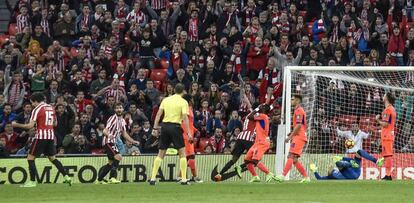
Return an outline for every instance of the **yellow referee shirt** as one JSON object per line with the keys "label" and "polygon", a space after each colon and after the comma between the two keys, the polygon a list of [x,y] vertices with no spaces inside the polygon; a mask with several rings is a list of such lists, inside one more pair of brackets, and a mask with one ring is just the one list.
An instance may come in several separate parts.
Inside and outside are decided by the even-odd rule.
{"label": "yellow referee shirt", "polygon": [[160,109],[163,109],[164,113],[163,122],[167,122],[172,123],[181,124],[183,117],[182,115],[187,115],[189,114],[188,109],[189,109],[188,102],[179,95],[175,94],[171,96],[163,99],[160,105]]}

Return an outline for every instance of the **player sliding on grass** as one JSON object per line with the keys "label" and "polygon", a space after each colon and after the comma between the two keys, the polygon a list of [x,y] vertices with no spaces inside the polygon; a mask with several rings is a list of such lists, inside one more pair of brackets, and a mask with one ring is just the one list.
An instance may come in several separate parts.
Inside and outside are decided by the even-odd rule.
{"label": "player sliding on grass", "polygon": [[[214,177],[215,181],[222,181],[222,175],[226,173],[239,159],[242,154],[250,149],[253,144],[255,135],[255,130],[256,124],[254,120],[247,119],[247,115],[244,120],[242,132],[238,136],[234,148],[232,152],[232,159],[228,161],[218,174]],[[245,93],[245,84],[240,75],[238,75],[239,80],[241,85],[240,90],[240,94],[242,105],[241,105],[251,113],[252,109],[251,104]],[[241,178],[241,173],[247,170],[245,162],[240,166],[238,166],[234,169],[237,171],[237,175]]]}
{"label": "player sliding on grass", "polygon": [[334,162],[337,168],[335,168],[329,172],[327,176],[322,176],[317,172],[318,168],[315,164],[310,164],[310,169],[314,174],[317,180],[354,180],[358,179],[361,173],[361,157],[357,154],[355,158],[342,157],[338,156],[334,156]]}
{"label": "player sliding on grass", "polygon": [[260,178],[257,174],[254,168],[256,166],[263,172],[266,174],[266,183],[276,178],[267,168],[264,164],[260,162],[265,152],[270,148],[269,129],[269,118],[267,115],[270,111],[270,106],[266,104],[262,104],[253,111],[253,112],[249,114],[247,118],[256,122],[256,138],[253,146],[249,150],[246,155],[245,160],[246,165],[248,170],[253,177],[249,182],[260,182]]}
{"label": "player sliding on grass", "polygon": [[[123,117],[122,117],[124,109],[123,105],[120,103],[115,104],[115,114],[108,119],[105,129],[103,131],[104,136],[103,141],[104,148],[106,152],[108,159],[108,164],[104,166],[100,173],[98,177],[97,184],[106,184],[108,183],[113,184],[117,184],[121,182],[116,179],[117,175],[117,171],[119,164],[122,159],[122,157],[115,143],[118,137],[122,136],[128,141],[134,144],[139,144],[139,142],[132,139],[128,134],[126,130],[126,123]],[[109,181],[105,181],[104,178],[110,171],[110,177]]]}
{"label": "player sliding on grass", "polygon": [[301,182],[304,183],[311,182],[305,169],[299,160],[298,160],[302,153],[303,147],[307,144],[306,127],[307,129],[306,120],[306,114],[304,110],[301,105],[302,99],[301,95],[296,94],[292,96],[291,103],[295,109],[293,117],[293,130],[288,136],[285,141],[287,142],[291,141],[290,148],[287,162],[286,163],[282,175],[276,176],[276,180],[281,182],[285,180],[285,177],[290,170],[294,163],[295,166],[304,178]]}
{"label": "player sliding on grass", "polygon": [[57,124],[56,115],[54,108],[50,105],[44,102],[45,98],[43,94],[39,93],[35,93],[31,96],[30,100],[34,108],[31,114],[30,121],[26,124],[22,124],[14,122],[12,124],[13,127],[20,128],[28,130],[34,128],[36,125],[36,131],[35,138],[32,143],[31,148],[27,156],[29,167],[30,180],[20,187],[36,187],[37,183],[34,176],[37,176],[37,170],[35,164],[35,159],[43,154],[48,157],[49,161],[55,165],[58,170],[64,177],[64,182],[70,185],[72,184],[72,180],[67,174],[61,162],[55,158],[56,153],[54,128]]}

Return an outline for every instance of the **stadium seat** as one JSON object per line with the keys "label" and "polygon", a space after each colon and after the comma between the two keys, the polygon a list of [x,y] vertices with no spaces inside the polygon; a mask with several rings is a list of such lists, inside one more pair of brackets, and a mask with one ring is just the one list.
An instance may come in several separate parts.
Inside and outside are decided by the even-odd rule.
{"label": "stadium seat", "polygon": [[195,150],[200,153],[204,153],[204,150],[207,146],[209,142],[209,138],[207,138],[203,137],[205,138],[200,138],[198,148]]}
{"label": "stadium seat", "polygon": [[360,129],[362,129],[364,131],[370,131],[375,129],[375,116],[361,116],[360,119],[359,123]]}
{"label": "stadium seat", "polygon": [[160,62],[160,64],[159,68],[162,69],[168,69],[169,65],[169,61],[168,61],[165,59],[160,59],[159,64]]}
{"label": "stadium seat", "polygon": [[307,11],[300,11],[299,14],[300,16],[305,17],[307,13]]}
{"label": "stadium seat", "polygon": [[10,24],[8,30],[9,35],[13,35],[13,36],[17,34],[17,28],[16,24],[12,23],[14,24]]}
{"label": "stadium seat", "polygon": [[341,124],[343,124],[349,127],[352,126],[350,125],[357,122],[357,116],[351,115],[343,115],[338,117],[338,122]]}
{"label": "stadium seat", "polygon": [[153,81],[165,81],[166,79],[167,73],[167,69],[154,69],[151,71],[150,78]]}
{"label": "stadium seat", "polygon": [[154,87],[160,91],[164,91],[163,90],[162,82],[160,81],[153,81],[154,85]]}

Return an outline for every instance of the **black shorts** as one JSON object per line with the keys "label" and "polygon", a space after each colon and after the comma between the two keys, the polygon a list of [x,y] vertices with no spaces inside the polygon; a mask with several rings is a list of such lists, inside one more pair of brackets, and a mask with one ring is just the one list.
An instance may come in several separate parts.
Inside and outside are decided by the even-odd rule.
{"label": "black shorts", "polygon": [[240,157],[244,152],[249,150],[253,144],[255,142],[245,140],[237,139],[233,149],[232,154],[234,156]]}
{"label": "black shorts", "polygon": [[117,144],[112,143],[108,143],[104,145],[104,148],[106,153],[109,160],[114,160],[115,155],[119,154],[119,151],[116,145]]}
{"label": "black shorts", "polygon": [[38,157],[43,154],[46,156],[52,156],[56,155],[56,146],[54,140],[48,140],[34,139],[31,146],[29,153],[30,154],[36,157]]}
{"label": "black shorts", "polygon": [[172,123],[163,123],[161,126],[161,132],[159,146],[158,146],[160,150],[165,150],[169,148],[172,142],[174,148],[179,149],[184,147],[183,131],[181,127],[181,125]]}

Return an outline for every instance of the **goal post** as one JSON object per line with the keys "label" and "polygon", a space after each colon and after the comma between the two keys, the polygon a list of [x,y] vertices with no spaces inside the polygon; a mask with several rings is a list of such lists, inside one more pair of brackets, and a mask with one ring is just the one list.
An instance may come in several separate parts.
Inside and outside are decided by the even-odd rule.
{"label": "goal post", "polygon": [[[414,71],[414,67],[376,66],[286,66],[284,70],[284,86],[281,119],[277,140],[276,157],[276,173],[280,174],[286,161],[290,145],[283,142],[291,130],[293,110],[291,104],[291,98],[294,93],[300,93],[303,98],[302,104],[307,116],[307,130],[308,142],[303,151],[302,162],[309,173],[309,163],[316,163],[320,169],[321,173],[327,172],[332,166],[332,155],[341,154],[356,152],[345,149],[343,143],[346,138],[358,140],[356,146],[376,155],[380,154],[380,128],[375,122],[375,116],[381,113],[384,108],[382,97],[387,92],[394,93],[396,100],[397,122],[396,126],[394,166],[394,176],[403,179],[411,176],[404,174],[405,167],[414,166],[414,156],[409,149],[410,143],[414,144]],[[376,174],[381,177],[384,170],[378,169],[366,162],[364,166],[370,169],[363,172]],[[295,168],[287,178],[298,179],[299,175]],[[356,128],[369,135],[365,137],[358,137]],[[363,173],[364,178],[371,179],[377,176]],[[345,136],[345,132],[353,132]]]}

